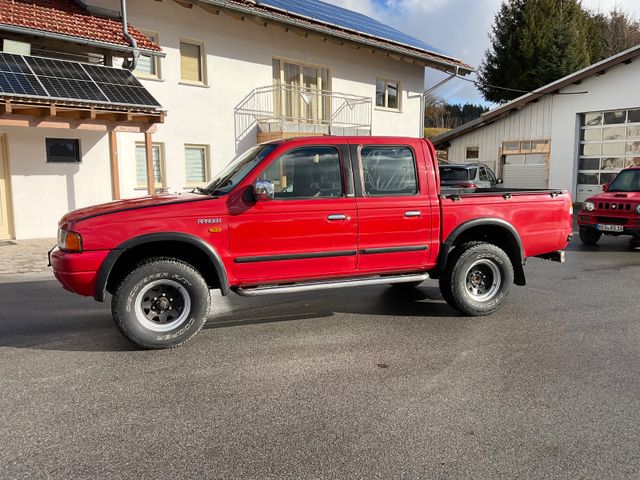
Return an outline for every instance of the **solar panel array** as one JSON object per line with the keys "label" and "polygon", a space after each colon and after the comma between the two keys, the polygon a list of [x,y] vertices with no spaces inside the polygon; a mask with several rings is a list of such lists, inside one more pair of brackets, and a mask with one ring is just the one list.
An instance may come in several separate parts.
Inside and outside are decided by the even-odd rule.
{"label": "solar panel array", "polygon": [[115,68],[69,61],[4,53],[0,53],[0,95],[35,97],[58,100],[131,107],[156,108],[162,107],[140,83],[130,71]]}
{"label": "solar panel array", "polygon": [[370,35],[430,52],[446,55],[446,53],[411,36],[362,14],[320,1],[296,0],[260,0],[256,3],[264,6],[272,7],[319,21]]}

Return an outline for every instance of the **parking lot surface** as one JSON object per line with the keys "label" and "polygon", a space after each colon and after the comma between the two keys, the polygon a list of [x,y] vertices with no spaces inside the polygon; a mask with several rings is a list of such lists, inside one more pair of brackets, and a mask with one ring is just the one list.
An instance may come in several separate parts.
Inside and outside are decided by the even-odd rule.
{"label": "parking lot surface", "polygon": [[532,259],[527,266],[528,286],[513,288],[509,301],[497,314],[484,318],[463,318],[444,303],[433,281],[408,294],[381,287],[248,299],[214,295],[211,321],[190,343],[172,351],[140,351],[131,346],[113,326],[108,305],[69,294],[49,277],[4,280],[0,287],[0,478],[69,478],[372,479],[549,478],[640,478],[640,252],[627,249],[627,239],[604,238],[598,248],[583,248],[574,239],[564,265]]}

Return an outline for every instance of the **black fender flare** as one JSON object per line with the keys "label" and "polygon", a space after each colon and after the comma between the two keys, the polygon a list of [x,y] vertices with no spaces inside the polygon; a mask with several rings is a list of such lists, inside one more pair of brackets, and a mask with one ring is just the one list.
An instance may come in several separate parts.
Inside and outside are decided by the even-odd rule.
{"label": "black fender flare", "polygon": [[513,237],[517,245],[519,262],[514,265],[515,275],[515,283],[518,285],[525,285],[526,281],[524,273],[524,267],[525,263],[524,250],[521,238],[515,227],[510,223],[505,220],[498,218],[478,218],[463,223],[457,226],[449,235],[443,244],[442,244],[438,260],[438,270],[443,271],[447,263],[450,254],[455,242],[461,234],[473,228],[483,226],[491,226],[503,228],[509,232]]}
{"label": "black fender flare", "polygon": [[174,232],[165,232],[163,233],[156,233],[146,234],[129,239],[119,245],[108,254],[97,272],[96,281],[95,293],[94,297],[96,301],[103,302],[105,298],[106,288],[108,280],[114,266],[123,253],[132,248],[149,243],[167,241],[176,241],[189,244],[201,250],[208,257],[215,269],[220,282],[221,295],[225,296],[230,293],[230,287],[225,267],[219,254],[214,248],[203,240],[190,234]]}

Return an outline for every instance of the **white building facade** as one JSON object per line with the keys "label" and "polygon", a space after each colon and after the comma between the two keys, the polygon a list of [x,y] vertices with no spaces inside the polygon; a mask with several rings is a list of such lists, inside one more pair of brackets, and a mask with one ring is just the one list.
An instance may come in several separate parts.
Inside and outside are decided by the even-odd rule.
{"label": "white building facade", "polygon": [[[153,134],[155,189],[172,192],[183,192],[204,184],[238,153],[260,141],[294,136],[327,134],[421,136],[425,67],[469,69],[454,59],[419,60],[417,51],[413,56],[400,54],[379,38],[374,46],[334,36],[330,30],[308,31],[302,27],[197,2],[130,0],[128,4],[129,22],[163,48],[164,58],[141,57],[136,75],[167,112],[164,122],[155,126]],[[112,200],[114,196],[109,160],[109,137],[103,132],[0,126],[5,170],[4,203],[11,221],[0,236],[19,239],[55,236],[58,218],[70,210]],[[144,137],[138,133],[118,132],[117,137],[117,180],[120,199],[147,194]],[[45,139],[61,137],[79,140],[82,161],[75,163],[48,163],[45,154]],[[118,10],[119,1],[89,0],[87,6]]]}
{"label": "white building facade", "polygon": [[636,87],[640,79],[640,63],[636,60],[640,53],[640,47],[636,47],[535,91],[489,112],[480,119],[446,133],[433,140],[439,148],[448,150],[448,161],[452,163],[479,162],[487,164],[503,179],[505,188],[542,188],[565,189],[571,192],[576,202],[582,202],[588,197],[603,190],[602,185],[609,183],[620,170],[626,167],[640,164],[640,92]]}

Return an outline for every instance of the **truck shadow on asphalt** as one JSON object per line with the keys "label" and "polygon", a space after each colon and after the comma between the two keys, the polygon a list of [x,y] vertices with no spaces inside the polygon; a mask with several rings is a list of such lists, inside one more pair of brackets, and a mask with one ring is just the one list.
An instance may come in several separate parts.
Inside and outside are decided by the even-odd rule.
{"label": "truck shadow on asphalt", "polygon": [[[112,321],[108,300],[103,304],[64,292],[54,280],[0,284],[0,295],[6,307],[0,314],[0,347],[46,350],[99,352],[104,351],[136,351],[141,350],[125,339],[117,330]],[[213,329],[314,319],[320,320],[339,315],[353,314],[377,316],[388,316],[391,323],[394,317],[424,317],[425,322],[444,317],[464,319],[443,301],[437,288],[426,283],[417,289],[401,290],[389,287],[353,288],[338,291],[332,290],[299,294],[253,298],[241,298],[234,295],[224,298],[212,291],[212,311],[204,329]]]}

